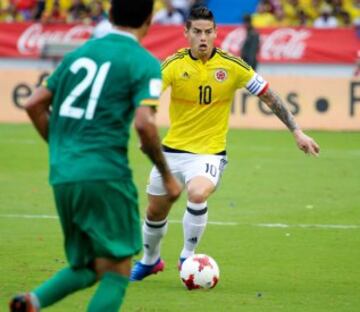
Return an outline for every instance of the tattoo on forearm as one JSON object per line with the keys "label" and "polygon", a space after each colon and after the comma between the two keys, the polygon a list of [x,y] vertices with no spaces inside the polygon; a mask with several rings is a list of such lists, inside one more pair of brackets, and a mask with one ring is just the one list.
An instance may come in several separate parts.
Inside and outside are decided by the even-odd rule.
{"label": "tattoo on forearm", "polygon": [[289,130],[293,131],[299,128],[295,121],[293,116],[290,111],[286,108],[282,100],[276,93],[269,89],[264,93],[264,94],[260,96],[260,99],[268,105],[274,113],[289,129]]}

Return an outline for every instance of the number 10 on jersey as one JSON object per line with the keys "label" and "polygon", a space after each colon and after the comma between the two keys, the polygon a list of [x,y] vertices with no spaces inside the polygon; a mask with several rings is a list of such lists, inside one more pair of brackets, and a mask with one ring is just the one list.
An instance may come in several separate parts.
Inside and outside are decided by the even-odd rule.
{"label": "number 10 on jersey", "polygon": [[202,86],[199,86],[199,104],[211,104],[212,98],[212,91],[211,86],[208,85],[204,86],[200,85]]}

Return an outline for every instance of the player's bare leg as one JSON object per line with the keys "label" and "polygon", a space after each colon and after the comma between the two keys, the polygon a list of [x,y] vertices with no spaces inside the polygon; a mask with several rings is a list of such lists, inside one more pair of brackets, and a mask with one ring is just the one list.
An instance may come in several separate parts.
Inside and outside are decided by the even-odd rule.
{"label": "player's bare leg", "polygon": [[207,200],[210,195],[215,191],[215,185],[207,177],[197,176],[190,180],[186,186],[188,197],[187,208],[184,214],[183,221],[184,245],[180,255],[180,260],[179,267],[186,258],[194,254],[195,250],[199,243],[206,226],[208,217]]}
{"label": "player's bare leg", "polygon": [[188,182],[186,187],[188,196],[188,200],[192,202],[197,204],[201,203],[206,202],[206,201],[212,192],[213,193],[215,189],[215,185],[207,178],[202,176],[198,176],[193,178]]}
{"label": "player's bare leg", "polygon": [[161,221],[167,218],[167,216],[171,208],[172,204],[172,203],[168,198],[166,195],[162,196],[157,196],[148,194],[148,201],[149,203],[146,212],[146,217],[151,221]]}
{"label": "player's bare leg", "polygon": [[124,276],[129,277],[131,269],[131,257],[127,257],[120,260],[116,260],[104,258],[97,258],[95,261],[94,265],[94,269],[97,275],[97,279],[100,280],[105,273],[110,272],[115,272],[119,274]]}

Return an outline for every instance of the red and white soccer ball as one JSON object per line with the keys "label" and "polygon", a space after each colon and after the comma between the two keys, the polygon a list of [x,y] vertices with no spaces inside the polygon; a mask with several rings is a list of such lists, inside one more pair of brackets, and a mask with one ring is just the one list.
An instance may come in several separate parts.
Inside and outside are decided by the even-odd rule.
{"label": "red and white soccer ball", "polygon": [[219,269],[217,264],[214,259],[207,255],[203,254],[195,254],[184,261],[181,267],[180,273],[180,277],[182,281],[186,288],[190,290],[197,289],[209,289],[215,287],[219,280]]}

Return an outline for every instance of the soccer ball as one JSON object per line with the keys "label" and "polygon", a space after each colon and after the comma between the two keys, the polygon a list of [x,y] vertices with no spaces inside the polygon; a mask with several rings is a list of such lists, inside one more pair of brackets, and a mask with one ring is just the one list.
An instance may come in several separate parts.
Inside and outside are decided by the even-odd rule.
{"label": "soccer ball", "polygon": [[219,269],[217,264],[214,259],[207,255],[203,254],[196,254],[192,256],[187,258],[183,263],[180,270],[180,277],[182,281],[186,288],[190,290],[197,289],[209,289],[215,287],[219,280]]}

